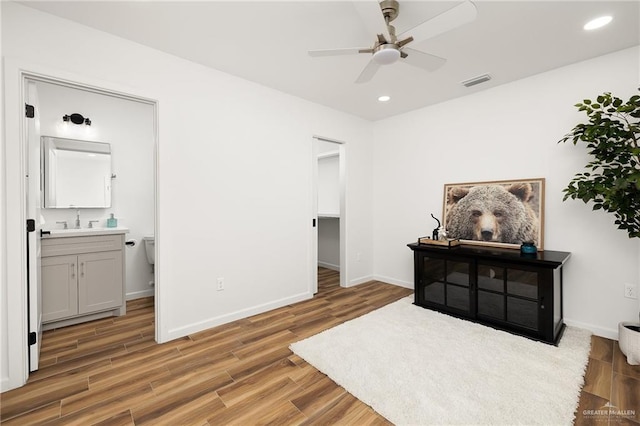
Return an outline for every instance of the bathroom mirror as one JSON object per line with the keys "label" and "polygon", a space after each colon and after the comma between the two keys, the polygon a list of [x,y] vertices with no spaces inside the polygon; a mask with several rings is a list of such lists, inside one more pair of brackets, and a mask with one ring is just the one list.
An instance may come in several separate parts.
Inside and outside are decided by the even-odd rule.
{"label": "bathroom mirror", "polygon": [[111,152],[109,143],[90,142],[79,140],[41,136],[42,160],[42,202],[44,208],[106,208],[111,207]]}

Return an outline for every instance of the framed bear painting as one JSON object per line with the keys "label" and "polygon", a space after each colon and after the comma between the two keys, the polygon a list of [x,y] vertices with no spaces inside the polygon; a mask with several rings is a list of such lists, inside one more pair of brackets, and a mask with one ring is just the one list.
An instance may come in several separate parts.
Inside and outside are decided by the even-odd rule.
{"label": "framed bear painting", "polygon": [[448,238],[460,239],[463,244],[475,244],[518,249],[523,242],[533,242],[539,251],[543,249],[544,197],[544,178],[446,184],[444,184],[443,219]]}

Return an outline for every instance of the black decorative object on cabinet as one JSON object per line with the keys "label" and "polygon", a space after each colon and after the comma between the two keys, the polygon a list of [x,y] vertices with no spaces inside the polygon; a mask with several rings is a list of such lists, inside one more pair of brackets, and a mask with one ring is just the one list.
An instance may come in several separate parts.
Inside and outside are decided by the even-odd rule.
{"label": "black decorative object on cabinet", "polygon": [[562,306],[562,267],[571,253],[547,250],[525,255],[518,250],[465,245],[450,248],[414,243],[408,245],[414,252],[414,304],[427,308],[548,343],[557,344],[564,329]]}

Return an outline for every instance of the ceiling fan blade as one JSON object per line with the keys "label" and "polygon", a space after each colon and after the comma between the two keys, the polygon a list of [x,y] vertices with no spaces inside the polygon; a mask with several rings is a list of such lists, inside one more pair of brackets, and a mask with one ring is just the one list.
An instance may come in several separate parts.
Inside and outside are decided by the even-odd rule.
{"label": "ceiling fan blade", "polygon": [[469,0],[465,0],[464,2],[424,22],[409,30],[402,33],[397,37],[400,39],[410,34],[416,42],[420,42],[444,33],[458,27],[475,20],[477,15],[477,10],[475,5]]}
{"label": "ceiling fan blade", "polygon": [[371,53],[372,49],[368,47],[364,47],[360,48],[346,48],[330,49],[326,49],[314,50],[308,51],[308,54],[313,57],[331,56],[346,55],[362,53]]}
{"label": "ceiling fan blade", "polygon": [[402,51],[408,55],[399,60],[408,64],[428,71],[433,71],[441,67],[446,63],[446,59],[410,48],[406,48]]}
{"label": "ceiling fan blade", "polygon": [[376,73],[380,67],[380,64],[371,59],[358,77],[355,82],[358,83],[365,83],[371,80]]}
{"label": "ceiling fan blade", "polygon": [[363,1],[356,1],[352,3],[366,28],[368,34],[372,35],[375,34],[382,34],[386,41],[391,40],[391,39],[383,13],[379,3],[377,0],[367,0]]}
{"label": "ceiling fan blade", "polygon": [[401,48],[405,45],[413,41],[413,37],[409,37],[407,38],[399,41],[395,44],[399,47],[397,48]]}

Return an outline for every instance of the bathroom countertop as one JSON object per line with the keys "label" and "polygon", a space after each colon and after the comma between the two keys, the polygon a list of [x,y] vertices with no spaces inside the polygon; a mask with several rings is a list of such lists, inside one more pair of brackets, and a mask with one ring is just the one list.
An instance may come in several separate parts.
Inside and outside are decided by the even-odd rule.
{"label": "bathroom countertop", "polygon": [[92,228],[70,229],[53,229],[49,230],[43,229],[43,232],[48,232],[51,234],[43,234],[41,238],[53,238],[68,237],[89,236],[93,236],[115,234],[124,234],[129,232],[128,228],[124,227],[106,228],[101,227],[99,228]]}

